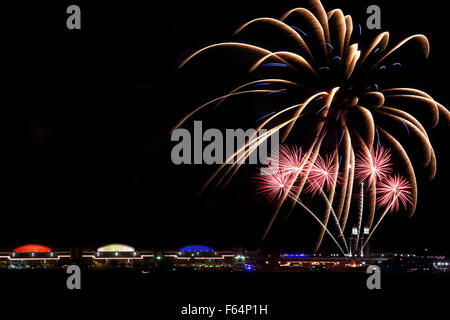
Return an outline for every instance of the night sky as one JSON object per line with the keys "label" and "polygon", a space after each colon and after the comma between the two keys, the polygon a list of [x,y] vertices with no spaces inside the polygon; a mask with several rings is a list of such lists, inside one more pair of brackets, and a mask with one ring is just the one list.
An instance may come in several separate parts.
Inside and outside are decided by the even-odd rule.
{"label": "night sky", "polygon": [[[2,105],[4,136],[2,145],[1,196],[2,231],[0,235],[0,249],[8,250],[25,243],[41,243],[57,249],[78,246],[95,248],[106,243],[121,242],[140,248],[174,248],[193,243],[227,249],[240,245],[250,248],[264,247],[304,251],[311,250],[317,233],[314,223],[295,214],[287,221],[280,219],[262,246],[259,241],[272,211],[256,193],[250,178],[257,167],[245,166],[226,189],[197,199],[196,193],[216,167],[204,166],[175,166],[170,161],[170,130],[182,116],[200,104],[239,85],[246,78],[238,58],[213,71],[196,60],[194,67],[178,70],[179,63],[192,52],[208,44],[233,40],[233,33],[242,23],[257,17],[279,17],[290,9],[302,6],[303,1],[137,1],[128,1],[63,1],[22,2],[3,12],[10,32],[3,41],[3,60],[2,75],[6,88]],[[429,59],[417,59],[417,66],[388,80],[398,87],[410,86],[427,92],[444,105],[450,106],[447,87],[450,68],[447,50],[449,23],[447,18],[450,3],[441,1],[335,1],[322,1],[326,9],[341,8],[363,27],[363,34],[370,39],[376,34],[365,27],[367,5],[378,4],[382,10],[382,30],[391,31],[391,44],[416,33],[424,34],[430,39],[431,51]],[[439,162],[437,178],[429,183],[418,170],[419,197],[416,215],[409,220],[404,213],[393,214],[384,221],[375,237],[376,250],[422,252],[425,247],[436,253],[449,253],[447,232],[450,220],[447,206],[449,173],[448,128],[441,123],[436,129],[427,128]],[[262,114],[253,106],[237,105],[228,112],[203,113],[197,119],[211,127],[250,128]],[[79,4],[82,11],[82,31],[66,30],[66,9],[69,4]],[[327,239],[323,245],[325,249],[335,250]]]}

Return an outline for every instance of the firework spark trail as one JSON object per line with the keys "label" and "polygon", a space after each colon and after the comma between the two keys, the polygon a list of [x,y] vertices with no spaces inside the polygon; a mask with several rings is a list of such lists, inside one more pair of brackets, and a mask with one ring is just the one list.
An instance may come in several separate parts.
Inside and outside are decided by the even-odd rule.
{"label": "firework spark trail", "polygon": [[[321,146],[323,138],[323,135],[321,136],[323,126],[323,122],[318,130],[313,144],[310,148],[306,154],[305,161],[304,165],[299,172],[296,173],[292,183],[287,190],[286,194],[280,202],[271,218],[267,227],[261,239],[262,242],[266,237],[283,204],[294,185],[295,182],[305,166],[307,168],[304,176],[301,181],[299,185],[295,187],[300,191],[296,191],[296,198],[298,198],[309,174],[311,169],[310,161],[314,162],[315,161]],[[328,113],[329,106],[339,88],[334,88],[328,95],[327,103],[328,107],[323,111],[324,115]],[[327,93],[318,93],[317,96],[321,95]],[[290,210],[293,211],[293,205]],[[294,122],[296,119],[294,117]],[[310,100],[307,101],[312,101],[312,99]]]}
{"label": "firework spark trail", "polygon": [[318,192],[323,196],[327,203],[339,230],[340,235],[343,239],[346,249],[348,250],[344,235],[333,207],[330,201],[324,191],[324,187],[328,189],[334,187],[336,184],[338,176],[338,166],[335,162],[336,158],[336,154],[332,154],[334,155],[328,156],[324,159],[322,157],[318,156],[315,163],[314,163],[310,174],[308,178],[309,184],[305,190],[310,192],[314,194]]}
{"label": "firework spark trail", "polygon": [[439,115],[441,117],[445,119],[446,120],[446,124],[449,125],[450,116],[450,112],[442,105],[438,102],[436,101],[428,94],[427,93],[417,89],[407,88],[392,88],[388,89],[382,90],[382,92],[390,94],[395,95],[394,93],[396,92],[400,94],[408,94],[410,95],[422,97],[428,99],[428,101],[434,101],[438,109]]}
{"label": "firework spark trail", "polygon": [[411,40],[416,39],[421,43],[422,47],[421,49],[423,50],[426,57],[428,57],[430,52],[430,46],[428,40],[424,35],[418,34],[419,35],[414,35],[407,38],[402,41],[385,55],[381,58],[374,64],[372,68],[376,68],[379,64],[387,58],[393,53],[400,48],[405,44]]}
{"label": "firework spark trail", "polygon": [[[383,115],[392,119],[396,121],[400,121],[407,128],[409,136],[412,131],[419,140],[423,150],[426,151],[422,154],[424,155],[424,160],[422,164],[425,167],[429,167],[432,162],[435,161],[435,155],[434,150],[432,146],[428,137],[413,123],[406,119],[404,119],[396,115],[391,114],[382,111],[378,111],[379,114]],[[432,175],[434,176],[435,172],[433,169]]]}
{"label": "firework spark trail", "polygon": [[[304,104],[300,104],[289,107],[282,110],[263,122],[256,130],[256,131],[250,138],[248,143],[243,146],[236,152],[227,159],[224,164],[221,165],[207,181],[204,185],[199,193],[199,195],[203,193],[207,186],[214,180],[217,175],[226,165],[231,163],[235,157],[242,153],[242,151],[250,147],[254,143],[264,136],[270,135],[266,137],[268,138],[275,132],[280,130],[284,125],[301,117],[301,113],[311,100],[321,95],[328,94],[325,92],[320,92],[311,97]],[[264,126],[277,117],[283,113],[296,108],[298,108],[298,110],[293,118],[281,125],[270,130],[265,134],[255,139],[255,137],[261,130]],[[242,161],[236,161],[242,163],[249,156],[251,152],[246,152],[248,153],[244,153],[245,158],[242,159]],[[217,184],[214,189],[216,189],[223,179],[223,177]],[[227,173],[234,167],[231,167],[226,171],[225,175],[229,174]],[[264,140],[257,144],[258,145],[263,142],[268,139],[264,139]],[[252,149],[253,151],[256,147]]]}
{"label": "firework spark trail", "polygon": [[[351,149],[351,144],[350,137],[347,130],[343,130],[343,138],[345,137],[343,149],[344,148],[342,164],[338,167],[343,168],[342,177],[342,182],[341,186],[338,190],[336,197],[337,197],[337,202],[336,209],[337,217],[340,219],[344,208],[346,197],[345,197],[348,187],[350,171]],[[343,122],[343,120],[340,121]]]}
{"label": "firework spark trail", "polygon": [[[367,216],[366,227],[370,228],[372,225],[375,217],[376,207],[376,182],[373,178],[371,181],[368,181],[367,198],[364,204],[366,207],[365,212],[366,210]],[[363,157],[367,159],[371,159],[372,157],[370,152],[369,147],[364,141],[364,139],[360,136],[358,132],[354,132],[353,136],[354,142],[355,140],[355,145],[359,147]],[[355,171],[355,178],[358,171],[358,166],[355,159],[355,165],[354,163]]]}
{"label": "firework spark trail", "polygon": [[[228,170],[226,171],[224,175],[220,180],[221,181],[223,180],[225,175],[233,168],[234,164],[232,164],[234,161],[234,157],[238,157],[236,162],[240,162],[243,156],[247,156],[252,152],[242,153],[247,148],[252,148],[252,145],[255,144],[258,146],[280,129],[283,125],[273,128],[267,132],[259,136],[255,139],[253,139],[249,142],[243,146],[233,154],[227,158],[225,162],[217,169],[215,171],[205,183],[198,194],[199,197],[206,189],[209,185],[223,169],[225,166],[230,165]],[[250,150],[254,151],[254,148]]]}
{"label": "firework spark trail", "polygon": [[[249,70],[250,73],[256,70],[259,66],[263,65],[267,65],[268,64],[263,64],[264,62],[272,57],[276,56],[283,59],[283,57],[286,61],[288,57],[296,62],[313,76],[313,78],[317,78],[319,76],[318,75],[311,65],[302,57],[296,54],[290,52],[282,51],[272,53],[268,54],[256,62]],[[280,66],[280,64],[271,64],[275,66]],[[284,66],[287,67],[287,65]]]}
{"label": "firework spark trail", "polygon": [[[386,95],[386,98],[390,100],[390,101],[402,99],[411,100],[417,103],[421,103],[427,106],[431,116],[432,124],[432,128],[436,127],[439,122],[439,108],[436,102],[432,99],[420,96],[413,95],[399,94],[392,94],[390,95]],[[402,104],[397,103],[397,108],[400,109],[404,109],[407,104]]]}
{"label": "firework spark trail", "polygon": [[[310,61],[314,61],[314,58],[309,48],[306,44],[301,36],[292,28],[283,22],[279,20],[271,18],[258,18],[244,24],[235,31],[235,35],[242,31],[244,29],[252,24],[259,23],[265,23],[273,25],[288,33],[290,36],[298,42],[300,48]],[[267,53],[270,54],[272,53]]]}
{"label": "firework spark trail", "polygon": [[370,233],[368,237],[362,246],[361,250],[363,250],[371,238],[373,234],[376,230],[379,225],[394,204],[394,202],[398,199],[395,199],[399,196],[397,195],[389,206],[388,206],[380,217],[378,221]]}
{"label": "firework spark trail", "polygon": [[[262,173],[256,177],[259,185],[258,190],[259,193],[264,193],[272,201],[280,198],[286,191],[288,187],[293,181],[293,176],[298,173],[301,177],[303,167],[306,162],[305,157],[301,150],[295,147],[290,148],[281,145],[280,153],[281,155],[277,157],[276,161],[272,162],[270,166],[264,169]],[[331,210],[340,234],[343,240],[347,252],[348,252],[348,248],[343,231],[340,226],[339,221],[330,202],[322,188],[319,186],[321,193]],[[292,193],[295,193],[295,187],[291,187],[290,192],[286,194],[291,198],[293,198]],[[307,211],[313,215],[316,220],[319,218],[310,210]],[[325,227],[328,234],[330,234],[329,229]],[[299,203],[304,207],[303,203],[300,200]],[[321,227],[325,226],[321,221]]]}
{"label": "firework spark trail", "polygon": [[[205,184],[201,192],[202,193],[205,189],[212,181],[223,168],[228,164],[233,161],[234,158],[237,157],[237,161],[229,166],[217,183],[214,190],[221,184],[226,176],[229,175],[228,179],[226,181],[223,186],[225,187],[230,181],[236,172],[242,164],[250,155],[253,152],[264,142],[269,138],[276,132],[277,132],[292,121],[295,119],[292,119],[272,129],[271,129],[266,133],[261,135],[247,143],[232,155],[228,158],[226,162],[220,166]],[[249,138],[252,139],[256,134]],[[295,108],[295,106],[289,108]],[[248,149],[244,152],[242,151]],[[256,131],[259,132],[259,129]],[[276,115],[272,117],[276,117]],[[260,141],[258,140],[263,139]]]}
{"label": "firework spark trail", "polygon": [[[277,165],[274,169],[270,166],[264,169],[267,172],[263,172],[256,177],[258,184],[258,192],[266,195],[270,200],[280,199],[284,193],[285,197],[289,197],[302,206],[322,227],[337,245],[341,252],[345,255],[345,253],[335,238],[329,230],[315,214],[298,199],[295,198],[292,194],[295,190],[292,186],[292,180],[294,176],[293,174],[281,169]],[[347,251],[348,251],[346,243],[345,243]]]}
{"label": "firework spark trail", "polygon": [[341,222],[341,227],[344,231],[346,226],[350,209],[351,203],[351,199],[353,192],[354,174],[355,160],[355,156],[353,150],[351,150],[350,164],[349,173],[349,178],[346,192],[345,197],[345,199],[343,211]]}
{"label": "firework spark trail", "polygon": [[[301,193],[315,163],[319,154],[320,149],[322,145],[323,139],[327,132],[324,128],[324,123],[326,122],[321,122],[318,128],[315,142],[310,151],[308,158],[309,165],[306,166],[306,171],[304,175],[299,181],[296,186],[297,190],[295,198],[299,198]],[[340,89],[339,87],[334,87],[330,92],[328,96],[325,104],[326,108],[322,110],[322,115],[323,119],[327,119],[328,114],[333,100]],[[315,252],[318,249],[323,239],[325,229],[321,229],[318,239],[316,243]],[[328,222],[330,212],[330,208],[327,208],[324,214],[324,225],[326,226]],[[330,198],[330,202],[334,201],[333,200],[336,183],[332,188]],[[290,215],[294,208],[295,202],[292,203],[288,216]],[[270,229],[269,227],[265,233],[262,239],[263,240],[267,234]],[[281,204],[280,206],[277,210],[281,209]],[[335,174],[338,174],[337,170]],[[336,179],[337,182],[337,176]]]}
{"label": "firework spark trail", "polygon": [[403,161],[407,175],[407,180],[410,184],[411,188],[410,194],[411,202],[411,207],[409,211],[410,218],[414,213],[415,208],[417,204],[417,182],[414,169],[408,155],[401,144],[391,135],[388,132],[381,128],[378,128],[381,134],[383,134],[388,141],[393,145],[394,145]]}
{"label": "firework spark trail", "polygon": [[286,132],[283,136],[281,140],[283,142],[287,137],[290,133],[295,124],[296,120],[303,111],[313,100],[326,94],[329,94],[326,92],[320,92],[308,98],[303,104],[299,106],[296,112],[293,117],[294,118],[295,118],[294,122],[288,127]]}
{"label": "firework spark trail", "polygon": [[[294,186],[295,181],[300,174],[304,167],[302,167],[301,171],[296,173],[284,196],[279,203],[274,213],[271,218],[267,227],[261,239],[262,242],[265,239],[273,224],[284,202],[293,188]],[[317,149],[317,145],[321,146],[320,145],[322,141],[322,139],[317,139],[311,147],[307,154],[307,160],[304,166],[308,166],[308,162],[311,157],[311,156],[315,149]],[[296,195],[295,198],[298,199],[299,195],[299,191],[296,191]],[[296,188],[298,188],[297,185]]]}
{"label": "firework spark trail", "polygon": [[[306,100],[306,102],[300,105],[296,105],[285,109],[272,116],[257,128],[256,133],[249,139],[252,139],[261,129],[264,126],[279,115],[287,111],[299,107],[294,117],[284,123],[280,126],[276,127],[278,132],[285,126],[293,123],[302,116],[301,112],[305,109],[312,100],[317,97],[327,93],[319,93]],[[223,185],[223,187],[226,187],[242,164],[247,158],[254,150],[259,147],[260,143],[253,146],[246,152],[244,154],[236,163],[225,172],[224,176],[225,176],[232,172],[229,177]],[[218,182],[215,188],[223,182],[223,178],[218,181]],[[239,149],[242,150],[247,148],[250,143]],[[287,131],[290,131],[290,126],[288,126]],[[264,139],[261,143],[265,141],[268,139]],[[235,155],[238,153],[240,152],[236,152]],[[229,162],[227,159],[227,163]]]}
{"label": "firework spark trail", "polygon": [[322,188],[321,189],[321,193],[323,197],[326,201],[328,205],[329,206],[333,216],[336,224],[339,231],[340,236],[343,240],[344,245],[347,252],[349,252],[349,249],[347,245],[343,231],[340,225],[339,220],[328,198]]}
{"label": "firework spark trail", "polygon": [[260,118],[255,121],[258,122],[259,122],[276,113],[277,112],[272,112],[268,114],[267,114]]}
{"label": "firework spark trail", "polygon": [[[301,117],[304,109],[308,106],[310,102],[319,97],[323,95],[328,94],[327,92],[319,92],[309,98],[302,104],[295,105],[284,109],[272,116],[266,120],[257,128],[255,133],[249,138],[250,142],[245,145],[237,152],[233,155],[222,165],[219,168],[207,182],[202,189],[201,194],[204,190],[215,177],[223,168],[226,164],[230,163],[235,156],[240,153],[251,145],[253,140],[263,127],[276,118],[280,115],[288,111],[293,109],[298,108],[296,112],[292,118],[288,121],[277,127],[278,131],[286,125],[284,124],[293,124],[297,119]],[[228,169],[224,175],[225,177],[231,170],[232,173],[225,184],[226,186],[230,180],[231,180],[235,173],[250,154],[252,152],[246,152],[242,161],[237,161],[233,166]],[[223,181],[224,177],[219,181],[214,189],[215,190],[218,186]],[[287,132],[291,131],[292,125],[287,127]],[[253,152],[257,147],[256,145],[252,150]]]}
{"label": "firework spark trail", "polygon": [[[339,174],[338,170],[335,170],[335,171],[332,178],[333,182],[329,192],[328,193],[328,198],[330,203],[333,203],[336,191],[336,188],[338,180]],[[318,250],[323,240],[324,234],[325,229],[322,229],[319,234],[314,251]],[[327,225],[329,219],[330,213],[333,209],[331,205],[326,208],[324,219],[324,224]],[[333,158],[335,159],[335,163],[334,164],[335,168],[338,168],[338,157],[336,156]],[[337,151],[335,151],[336,155]]]}
{"label": "firework spark trail", "polygon": [[406,208],[408,204],[412,205],[411,196],[411,190],[412,188],[410,183],[399,175],[396,175],[391,177],[386,178],[380,185],[378,189],[378,193],[380,194],[378,201],[381,206],[388,206],[380,217],[377,223],[370,233],[368,238],[364,244],[363,249],[381,222],[389,211],[399,211],[400,203]]}
{"label": "firework spark trail", "polygon": [[[367,51],[362,56],[359,63],[363,64],[365,61],[374,50],[376,48],[379,50],[384,50],[387,46],[389,39],[389,32],[384,32],[380,34],[379,34],[372,43]],[[381,47],[377,48],[377,46]]]}
{"label": "firework spark trail", "polygon": [[[276,132],[277,132],[292,121],[294,120],[292,119],[276,127],[271,129],[265,133],[253,139],[249,142],[243,146],[226,160],[224,164],[221,165],[207,181],[204,185],[199,193],[199,195],[203,193],[207,187],[223,169],[225,166],[230,165],[229,167],[222,176],[219,181],[215,186],[214,190],[218,187],[229,173],[229,172],[233,170],[232,175],[228,178],[227,183],[233,176],[236,171],[241,165],[250,155],[253,152],[264,142],[269,138]],[[234,157],[237,157],[237,159],[234,163]],[[247,151],[243,151],[247,149]]]}
{"label": "firework spark trail", "polygon": [[294,82],[288,80],[282,79],[262,79],[260,80],[252,81],[239,86],[230,92],[214,106],[213,110],[217,108],[219,106],[232,94],[246,87],[256,85],[254,86],[261,85],[269,85],[281,83],[281,84],[290,85],[300,88],[304,88],[302,86]]}
{"label": "firework spark trail", "polygon": [[417,129],[419,129],[426,138],[429,139],[428,135],[425,129],[419,121],[410,114],[404,111],[393,108],[387,107],[388,106],[383,106],[378,109],[377,112],[382,113],[380,114],[385,113],[385,114],[398,116],[398,117],[408,121],[414,125]]}
{"label": "firework spark trail", "polygon": [[251,91],[247,91],[237,92],[225,95],[214,99],[198,107],[180,120],[174,127],[171,131],[172,134],[176,129],[177,129],[188,119],[193,115],[205,107],[215,102],[220,101],[229,97],[239,95],[251,93],[269,93],[275,91],[273,90],[249,90]]}
{"label": "firework spark trail", "polygon": [[290,198],[292,199],[308,212],[321,226],[323,230],[327,233],[338,247],[342,254],[345,255],[345,253],[344,251],[336,239],[322,221],[307,207],[297,198],[293,196],[289,195]]}
{"label": "firework spark trail", "polygon": [[324,189],[328,190],[337,182],[338,168],[335,162],[336,154],[332,154],[334,155],[329,155],[324,158],[318,155],[316,160],[312,167],[310,174],[308,178],[309,184],[304,190],[313,194],[313,195],[319,192]]}
{"label": "firework spark trail", "polygon": [[[297,197],[299,197],[315,163],[317,159],[320,148],[322,144],[323,139],[326,133],[323,129],[325,124],[322,122],[316,132],[317,132],[314,143],[310,149],[308,153],[307,164],[307,170],[298,185],[299,190],[297,193]],[[337,92],[338,92],[339,88],[335,88],[328,94],[328,98],[322,113],[323,117],[326,118],[328,114],[330,106]]]}
{"label": "firework spark trail", "polygon": [[358,218],[357,238],[356,243],[356,248],[358,248],[360,235],[361,229],[363,212],[364,204],[364,183],[361,184],[360,201],[360,208]]}
{"label": "firework spark trail", "polygon": [[[188,62],[193,58],[199,54],[205,51],[213,48],[224,47],[232,47],[244,49],[247,49],[251,51],[259,53],[261,55],[265,55],[272,54],[272,52],[268,50],[255,46],[243,43],[233,42],[225,42],[227,43],[222,43],[214,44],[199,50],[193,53],[180,64],[179,68],[181,68]],[[275,55],[274,57],[279,61],[286,64],[290,66],[286,61],[279,57]]]}

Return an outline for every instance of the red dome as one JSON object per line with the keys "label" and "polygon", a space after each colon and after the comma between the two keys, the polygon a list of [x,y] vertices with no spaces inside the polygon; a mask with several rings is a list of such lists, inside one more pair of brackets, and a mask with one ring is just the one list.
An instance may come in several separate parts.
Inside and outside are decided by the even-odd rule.
{"label": "red dome", "polygon": [[15,248],[13,252],[16,253],[21,253],[48,252],[52,252],[52,250],[48,247],[40,245],[34,244],[30,244],[26,245]]}

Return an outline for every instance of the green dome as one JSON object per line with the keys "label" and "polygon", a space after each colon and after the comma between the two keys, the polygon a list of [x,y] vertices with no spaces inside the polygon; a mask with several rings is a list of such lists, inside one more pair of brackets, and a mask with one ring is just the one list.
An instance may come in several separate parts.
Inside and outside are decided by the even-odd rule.
{"label": "green dome", "polygon": [[132,247],[127,245],[115,243],[111,244],[110,244],[102,246],[103,247],[98,248],[97,252],[135,252],[135,249]]}

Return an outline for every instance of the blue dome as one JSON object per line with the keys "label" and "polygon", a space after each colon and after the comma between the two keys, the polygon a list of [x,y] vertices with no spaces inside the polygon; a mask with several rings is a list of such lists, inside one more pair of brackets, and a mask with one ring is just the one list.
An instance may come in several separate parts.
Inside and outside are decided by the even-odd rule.
{"label": "blue dome", "polygon": [[189,246],[182,247],[180,250],[180,252],[214,252],[214,249],[210,247],[201,245],[187,245]]}

